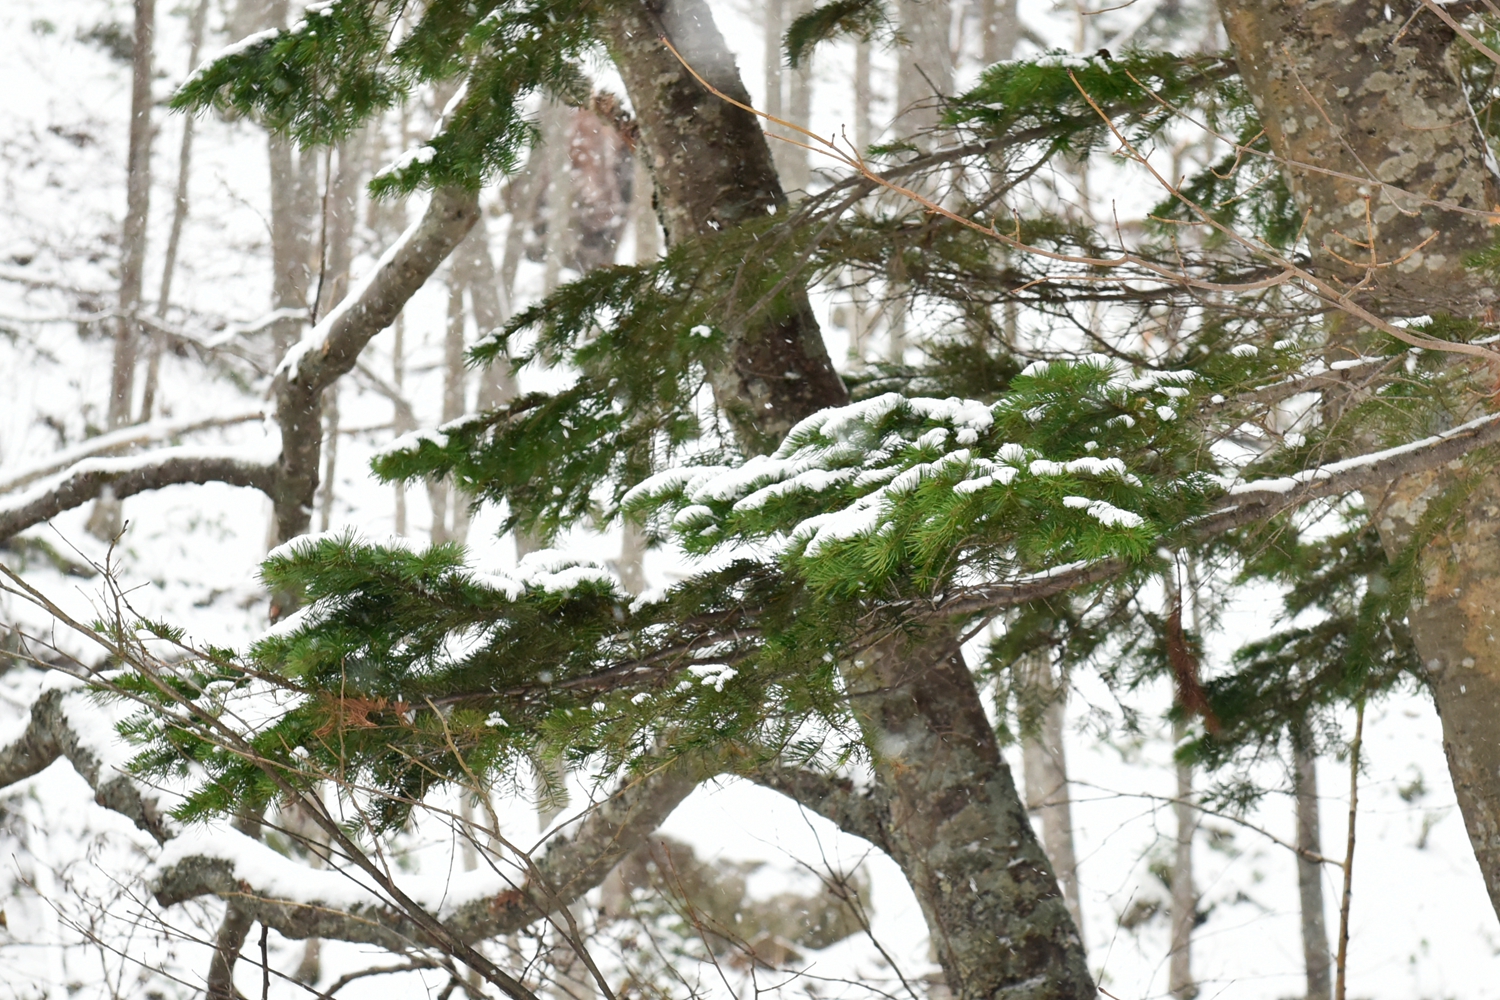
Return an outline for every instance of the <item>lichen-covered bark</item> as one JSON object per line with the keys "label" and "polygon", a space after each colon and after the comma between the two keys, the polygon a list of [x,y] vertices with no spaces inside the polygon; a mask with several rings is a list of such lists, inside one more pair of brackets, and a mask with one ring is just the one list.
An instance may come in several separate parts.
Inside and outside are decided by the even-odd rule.
{"label": "lichen-covered bark", "polygon": [[[1353,284],[1369,279],[1358,295],[1389,317],[1442,313],[1476,317],[1496,299],[1493,287],[1462,265],[1466,255],[1492,244],[1496,233],[1486,215],[1498,203],[1487,152],[1455,72],[1455,35],[1434,13],[1409,0],[1389,3],[1269,0],[1221,0],[1221,11],[1241,71],[1300,204],[1310,212],[1308,230],[1318,271]],[[1445,748],[1457,797],[1492,901],[1500,910],[1500,744],[1494,737],[1500,715],[1500,648],[1495,632],[1500,606],[1500,476],[1490,472],[1466,496],[1451,527],[1427,544],[1421,556],[1425,596],[1411,612],[1410,627],[1443,723]],[[1446,473],[1411,474],[1393,489],[1369,496],[1388,553],[1400,552],[1431,503],[1453,486]],[[1369,260],[1370,250],[1352,242],[1372,242],[1376,261],[1392,265],[1370,272],[1338,258]]]}
{"label": "lichen-covered bark", "polygon": [[889,851],[903,870],[920,903],[950,990],[959,1000],[1081,1000],[1095,996],[1083,949],[1049,861],[1036,837],[965,663],[951,646],[929,641],[913,648],[898,638],[888,639],[845,666],[854,711],[866,733],[889,814],[884,826]]}
{"label": "lichen-covered bark", "polygon": [[[747,105],[749,98],[732,57],[704,0],[617,0],[603,16],[604,34],[637,114],[641,141],[654,183],[657,209],[670,243],[711,235],[785,209],[786,200],[763,132],[753,116],[708,92],[659,40],[667,36],[697,72],[717,88]],[[847,392],[831,362],[804,290],[797,286],[762,313],[731,331],[727,364],[710,374],[719,404],[726,411],[742,447],[753,453],[772,450],[797,421],[824,407],[847,403]]]}
{"label": "lichen-covered bark", "polygon": [[[1367,280],[1357,296],[1389,317],[1440,313],[1473,315],[1494,300],[1494,291],[1463,268],[1463,257],[1494,240],[1488,212],[1495,206],[1494,179],[1485,165],[1486,150],[1454,71],[1452,30],[1411,0],[1387,4],[1341,0],[1226,0],[1220,7],[1238,65],[1275,152],[1289,162],[1285,172],[1301,207],[1310,213],[1307,232],[1318,273],[1354,285]],[[1368,270],[1370,229],[1375,235],[1375,271]]]}

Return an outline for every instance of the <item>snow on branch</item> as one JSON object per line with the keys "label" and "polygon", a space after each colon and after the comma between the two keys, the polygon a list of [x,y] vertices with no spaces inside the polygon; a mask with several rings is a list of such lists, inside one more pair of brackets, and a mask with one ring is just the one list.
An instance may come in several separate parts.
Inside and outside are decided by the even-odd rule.
{"label": "snow on branch", "polygon": [[352,368],[367,342],[392,323],[403,307],[466,236],[478,218],[478,192],[452,187],[435,189],[424,214],[389,247],[371,271],[282,359],[275,374],[279,382],[298,387],[302,395],[313,397]]}
{"label": "snow on branch", "polygon": [[[431,935],[354,869],[314,871],[243,835],[216,828],[177,839],[162,853],[152,887],[159,905],[170,906],[209,894],[234,902],[254,919],[290,939],[323,938],[378,945],[398,952],[428,941]],[[460,886],[445,878],[400,878],[400,891],[439,919],[460,940],[470,944],[516,931],[569,905],[600,884],[619,861],[644,842],[713,769],[695,771],[681,763],[627,783],[586,812],[571,835],[558,834],[541,854],[525,864],[531,874],[519,885],[500,870],[467,874]]]}
{"label": "snow on branch", "polygon": [[40,462],[0,480],[0,494],[13,492],[38,480],[57,473],[84,459],[116,455],[142,445],[168,440],[196,432],[226,427],[261,419],[266,415],[264,410],[254,410],[233,415],[203,419],[168,421],[162,420],[129,426],[90,438],[74,446],[60,451]]}
{"label": "snow on branch", "polygon": [[0,788],[8,787],[40,772],[59,759],[66,759],[95,792],[95,801],[129,819],[161,844],[172,838],[174,832],[155,795],[146,792],[124,772],[118,744],[113,741],[114,725],[81,688],[51,687],[34,702],[25,729],[0,748]]}
{"label": "snow on branch", "polygon": [[1320,498],[1384,486],[1405,475],[1432,470],[1462,458],[1471,451],[1500,442],[1500,414],[1489,414],[1441,433],[1391,448],[1300,471],[1289,476],[1261,479],[1234,485],[1220,503],[1222,509],[1232,509],[1253,505],[1283,509]]}
{"label": "snow on branch", "polygon": [[177,447],[121,458],[91,458],[78,462],[58,476],[40,483],[20,495],[0,499],[0,541],[98,497],[107,487],[117,499],[173,485],[217,482],[257,489],[271,495],[276,484],[277,472],[275,456],[244,449],[212,449]]}

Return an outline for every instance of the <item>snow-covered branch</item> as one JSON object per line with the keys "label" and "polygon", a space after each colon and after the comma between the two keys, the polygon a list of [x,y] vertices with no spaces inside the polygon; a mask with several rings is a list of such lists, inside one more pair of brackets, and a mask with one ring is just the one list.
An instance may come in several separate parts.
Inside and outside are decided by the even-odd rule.
{"label": "snow-covered branch", "polygon": [[[216,829],[212,835],[192,834],[169,845],[159,864],[153,892],[164,907],[209,894],[233,901],[257,921],[290,939],[325,938],[377,945],[399,952],[428,941],[431,935],[354,868],[316,872],[243,835]],[[401,891],[443,922],[456,938],[470,944],[519,930],[570,904],[601,883],[619,861],[646,840],[705,777],[704,771],[693,771],[680,763],[626,784],[587,811],[571,835],[559,834],[529,867],[532,874],[518,884],[499,870],[466,876],[461,886],[444,879],[401,878],[398,883]]]}
{"label": "snow-covered branch", "polygon": [[1249,507],[1270,508],[1275,512],[1325,497],[1381,488],[1404,476],[1436,469],[1462,458],[1476,449],[1500,443],[1500,414],[1489,414],[1444,432],[1398,446],[1303,470],[1291,475],[1250,481],[1233,486],[1218,506],[1225,511]]}
{"label": "snow-covered branch", "polygon": [[91,458],[77,463],[57,477],[41,483],[19,495],[0,500],[0,540],[96,499],[107,487],[117,499],[173,485],[221,482],[231,485],[258,489],[272,496],[276,485],[277,469],[272,457],[244,450],[188,448],[167,448],[137,456],[118,458]]}
{"label": "snow-covered branch", "polygon": [[366,343],[393,323],[398,313],[466,236],[478,218],[478,192],[457,188],[441,188],[433,192],[425,213],[390,246],[373,268],[282,360],[276,372],[277,380],[304,395],[315,395],[353,368]]}
{"label": "snow-covered branch", "polygon": [[274,497],[278,538],[291,539],[309,531],[312,504],[318,483],[322,441],[321,397],[324,390],[353,368],[367,343],[394,322],[403,307],[469,233],[479,215],[478,192],[457,188],[435,189],[423,216],[403,233],[371,270],[281,361],[274,376],[275,412],[284,443]]}
{"label": "snow-covered branch", "polygon": [[146,792],[110,759],[119,755],[112,752],[114,728],[89,701],[89,694],[78,688],[67,690],[55,687],[45,691],[33,704],[27,725],[21,733],[0,748],[0,788],[4,788],[39,773],[60,758],[66,759],[95,792],[96,802],[130,819],[136,826],[164,844],[174,834],[155,796]]}
{"label": "snow-covered branch", "polygon": [[9,493],[63,470],[84,459],[118,455],[139,446],[169,440],[196,432],[236,425],[264,418],[266,412],[260,409],[227,416],[188,420],[161,420],[132,425],[90,438],[72,447],[62,450],[47,458],[0,481],[0,494]]}

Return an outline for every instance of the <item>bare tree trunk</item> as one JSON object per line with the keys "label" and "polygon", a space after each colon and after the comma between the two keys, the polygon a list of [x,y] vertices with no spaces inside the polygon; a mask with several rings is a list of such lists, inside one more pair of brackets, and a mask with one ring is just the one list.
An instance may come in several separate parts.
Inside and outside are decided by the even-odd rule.
{"label": "bare tree trunk", "polygon": [[[1191,971],[1191,938],[1196,923],[1198,901],[1194,879],[1192,849],[1198,821],[1197,812],[1192,804],[1193,776],[1191,764],[1178,761],[1175,765],[1176,779],[1176,800],[1173,807],[1176,821],[1176,831],[1174,861],[1171,873],[1171,937],[1169,959],[1169,991],[1176,1000],[1189,1000],[1199,993]],[[1179,721],[1173,724],[1173,746],[1178,746],[1187,734],[1186,724]]]}
{"label": "bare tree trunk", "polygon": [[901,31],[908,44],[898,47],[897,89],[896,100],[897,132],[904,137],[916,137],[937,125],[939,108],[937,98],[952,94],[954,70],[949,42],[952,8],[950,0],[898,0],[897,7]]}
{"label": "bare tree trunk", "polygon": [[982,38],[982,60],[987,65],[1012,58],[1019,33],[1019,20],[1015,0],[982,0],[980,11]]}
{"label": "bare tree trunk", "polygon": [[544,106],[542,128],[542,151],[544,166],[546,209],[546,236],[544,270],[544,294],[550,294],[560,285],[562,269],[570,263],[573,190],[570,152],[572,109],[552,99]]}
{"label": "bare tree trunk", "polygon": [[1082,937],[1082,926],[1077,877],[1077,862],[1071,815],[1071,801],[1064,743],[1066,704],[1066,687],[1055,674],[1049,648],[1028,655],[1019,668],[1026,675],[1025,684],[1041,705],[1036,732],[1022,738],[1022,751],[1027,809],[1042,820],[1042,842],[1051,862],[1070,914]]}
{"label": "bare tree trunk", "polygon": [[632,192],[631,215],[635,246],[635,258],[637,263],[646,263],[654,260],[659,256],[661,248],[661,227],[654,205],[655,197],[652,178],[642,149],[638,146],[632,157]]}
{"label": "bare tree trunk", "polygon": [[335,482],[338,455],[340,418],[339,409],[339,388],[336,383],[324,391],[322,401],[323,431],[325,439],[323,450],[323,471],[318,500],[318,530],[325,532],[331,529],[335,499]]}
{"label": "bare tree trunk", "polygon": [[[655,183],[658,208],[668,240],[673,243],[712,235],[748,219],[764,217],[787,203],[764,136],[754,117],[707,92],[657,40],[664,30],[684,56],[713,86],[747,104],[749,99],[732,58],[703,0],[683,0],[658,6],[658,0],[614,5],[600,24],[637,114],[643,148]],[[775,447],[798,419],[825,406],[847,401],[847,392],[832,365],[804,291],[797,291],[729,333],[729,362],[710,374],[716,396],[743,448],[754,453]]]}
{"label": "bare tree trunk", "polygon": [[[335,146],[337,168],[330,166],[322,212],[320,260],[315,318],[323,317],[347,295],[349,289],[353,233],[358,214],[358,197],[363,174],[362,135],[356,134]],[[339,385],[333,384],[324,391],[322,404],[325,442],[318,508],[320,531],[331,529],[336,493],[336,476],[339,445]]]}
{"label": "bare tree trunk", "polygon": [[[113,430],[130,422],[134,400],[134,387],[141,326],[136,315],[141,306],[151,179],[151,113],[155,0],[135,0],[132,54],[132,78],[127,167],[127,201],[122,234],[118,307],[107,414],[108,427]],[[103,541],[118,537],[122,527],[121,505],[108,488],[97,499],[85,529]]]}
{"label": "bare tree trunk", "polygon": [[[1285,159],[1290,186],[1307,218],[1307,238],[1318,273],[1351,286],[1362,281],[1361,301],[1393,318],[1435,314],[1482,316],[1495,303],[1495,288],[1463,264],[1470,255],[1493,244],[1492,210],[1499,201],[1488,150],[1455,72],[1455,35],[1434,10],[1409,1],[1389,4],[1283,3],[1278,0],[1220,0],[1225,29],[1276,155]],[[1492,470],[1473,486],[1452,524],[1426,545],[1421,572],[1426,592],[1409,614],[1413,639],[1443,723],[1445,751],[1461,811],[1493,904],[1500,913],[1500,742],[1493,740],[1494,720],[1500,716],[1500,644],[1491,642],[1494,609],[1500,606],[1500,475]],[[1453,482],[1445,472],[1407,477],[1387,494],[1366,498],[1389,554],[1396,555],[1409,542],[1425,510]],[[1382,266],[1372,272],[1339,259],[1348,240],[1364,243]],[[1355,324],[1335,322],[1330,340],[1345,344],[1360,332]],[[1474,387],[1475,399],[1493,390],[1481,376]],[[1373,232],[1365,225],[1367,203]]]}
{"label": "bare tree trunk", "polygon": [[151,148],[153,133],[151,117],[155,0],[134,0],[134,37],[132,51],[132,78],[127,179],[127,204],[123,228],[120,273],[119,314],[115,343],[108,420],[112,428],[128,423],[132,413],[135,369],[139,345],[140,325],[135,315],[142,298],[151,179]]}
{"label": "bare tree trunk", "polygon": [[[784,117],[793,124],[806,128],[810,124],[812,101],[812,53],[807,53],[799,67],[788,67],[783,74],[786,84],[787,98]],[[784,190],[806,194],[811,181],[810,152],[801,146],[775,140],[772,146]],[[811,7],[807,0],[782,0],[788,21],[806,12]],[[801,137],[786,130],[778,130],[799,141],[806,141]],[[778,58],[780,45],[778,38]]]}
{"label": "bare tree trunk", "polygon": [[784,33],[788,0],[766,0],[762,9],[763,19],[763,73],[765,85],[764,111],[774,117],[784,117],[783,96],[784,92],[782,39]]}
{"label": "bare tree trunk", "polygon": [[[168,311],[181,238],[189,208],[189,184],[196,117],[184,114],[171,222],[164,258],[156,314],[159,319],[165,318]],[[154,413],[161,359],[165,338],[161,330],[152,330],[149,343],[146,375],[139,418],[140,423],[149,421]],[[200,0],[190,17],[188,71],[196,70],[205,31],[209,0]]]}
{"label": "bare tree trunk", "polygon": [[[405,366],[405,332],[404,315],[398,315],[394,323],[392,357],[392,383],[398,394],[404,391]],[[394,533],[404,537],[408,530],[407,496],[404,481],[394,483]],[[415,429],[405,417],[406,410],[399,406],[393,406],[393,430],[398,437]]]}
{"label": "bare tree trunk", "polygon": [[[455,259],[455,266],[449,277],[448,290],[447,318],[444,342],[444,383],[440,419],[444,424],[464,414],[467,372],[464,363],[465,332],[464,289]],[[461,501],[449,480],[429,480],[427,486],[432,515],[430,537],[433,544],[463,540],[463,532],[459,530]],[[453,528],[447,523],[450,505],[453,509]],[[467,241],[475,238],[475,233],[471,232]]]}
{"label": "bare tree trunk", "polygon": [[[468,291],[470,303],[479,337],[484,337],[501,328],[510,317],[515,267],[503,268],[497,272],[492,259],[488,229],[482,215],[470,235],[454,254],[454,274]],[[482,411],[495,408],[514,399],[518,391],[515,378],[505,361],[497,361],[483,375],[478,388],[476,408]],[[518,222],[513,219],[512,228],[519,229]],[[508,241],[504,253],[510,253]],[[518,242],[515,253],[521,253]]]}
{"label": "bare tree trunk", "polygon": [[1301,916],[1301,929],[1306,981],[1306,1000],[1329,1000],[1331,988],[1330,972],[1331,960],[1325,918],[1321,863],[1312,857],[1321,855],[1320,819],[1316,764],[1316,758],[1307,745],[1307,741],[1299,734],[1293,744],[1293,786],[1297,825],[1296,845],[1300,853],[1297,859],[1298,882]]}
{"label": "bare tree trunk", "polygon": [[1095,997],[1081,944],[1046,855],[1036,837],[993,734],[966,664],[948,645],[931,641],[913,649],[894,638],[841,666],[868,743],[875,751],[876,780],[889,804],[886,846],[905,874],[921,905],[949,990],[961,1000]]}
{"label": "bare tree trunk", "polygon": [[860,40],[856,42],[856,55],[854,85],[854,143],[862,154],[874,142],[873,116],[873,86],[871,60],[872,42]]}

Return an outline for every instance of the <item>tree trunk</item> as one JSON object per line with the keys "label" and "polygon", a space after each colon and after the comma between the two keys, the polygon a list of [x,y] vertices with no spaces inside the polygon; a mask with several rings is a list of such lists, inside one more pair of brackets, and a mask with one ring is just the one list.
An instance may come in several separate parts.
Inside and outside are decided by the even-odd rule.
{"label": "tree trunk", "polygon": [[[454,256],[454,274],[467,290],[479,337],[484,337],[502,327],[509,318],[513,290],[505,275],[513,282],[514,270],[498,273],[491,257],[488,230],[482,214],[474,228]],[[496,362],[485,372],[478,389],[476,407],[480,410],[492,409],[516,397],[518,390],[515,378],[505,362]],[[519,224],[513,219],[512,228]]]}
{"label": "tree trunk", "polygon": [[889,846],[919,900],[950,990],[959,1000],[1090,999],[1096,994],[1086,966],[1084,950],[1047,857],[1035,835],[962,656],[932,641],[912,649],[899,638],[886,640],[843,668],[856,713],[874,755],[875,772],[889,803]]}
{"label": "tree trunk", "polygon": [[552,98],[544,104],[541,125],[542,136],[540,149],[542,157],[545,192],[546,229],[543,292],[549,296],[560,285],[562,268],[571,264],[573,205],[574,196],[570,155],[572,109]]}
{"label": "tree trunk", "polygon": [[[890,804],[890,848],[920,901],[950,988],[964,1000],[1072,1000],[1095,996],[1078,935],[999,749],[968,670],[945,635],[912,649],[894,638],[845,667],[847,684],[876,760],[877,780]],[[708,93],[656,39],[664,32],[692,66],[719,90],[749,104],[736,68],[703,0],[677,0],[663,9],[651,0],[614,5],[603,26],[641,127],[640,151],[651,168],[660,216],[670,243],[706,236],[783,207],[786,201],[764,136],[753,117]],[[798,419],[849,398],[830,361],[804,292],[798,291],[787,310],[734,332],[729,369],[711,374],[714,389],[743,450],[752,454],[773,448]]]}
{"label": "tree trunk", "polygon": [[1316,767],[1316,758],[1308,748],[1304,739],[1297,738],[1293,746],[1293,781],[1297,826],[1296,845],[1299,851],[1297,861],[1302,937],[1306,982],[1306,1000],[1329,1000],[1331,987],[1330,974],[1331,961],[1325,918],[1321,862],[1314,860],[1310,855],[1321,856],[1320,819]]}
{"label": "tree trunk", "polygon": [[111,428],[129,423],[132,411],[135,367],[139,348],[140,325],[136,316],[142,297],[151,178],[151,144],[153,133],[151,120],[154,23],[155,0],[134,0],[134,38],[132,50],[132,78],[127,177],[127,204],[122,236],[120,274],[119,312],[114,351],[108,418]]}
{"label": "tree trunk", "polygon": [[[182,118],[182,128],[171,224],[164,254],[158,300],[155,312],[159,319],[165,318],[168,310],[182,234],[189,209],[189,185],[196,118],[185,114]],[[146,375],[139,418],[140,422],[150,421],[155,409],[161,357],[166,339],[160,329],[151,331]],[[208,12],[208,0],[200,0],[190,17],[188,71],[196,69],[199,61]]]}
{"label": "tree trunk", "polygon": [[915,137],[937,125],[939,110],[938,98],[952,94],[954,70],[949,41],[952,8],[950,0],[898,0],[897,6],[901,31],[907,43],[898,48],[897,89],[896,99],[897,133],[904,137]]}
{"label": "tree trunk", "polygon": [[982,59],[986,66],[1012,57],[1019,32],[1019,23],[1015,0],[981,0]]}
{"label": "tree trunk", "polygon": [[[141,306],[151,177],[151,110],[155,0],[135,0],[131,100],[127,163],[127,201],[122,234],[118,307],[107,414],[108,427],[113,430],[130,422],[133,404],[135,371],[139,351],[140,327],[136,314]],[[101,540],[114,540],[123,528],[121,503],[107,487],[95,502],[85,529]]]}
{"label": "tree trunk", "polygon": [[[669,243],[713,235],[739,223],[785,209],[786,202],[764,135],[754,117],[707,92],[658,40],[664,32],[696,71],[721,91],[748,105],[749,99],[734,62],[703,0],[647,1],[611,5],[601,25],[637,114],[642,149],[655,182],[659,211]],[[846,403],[847,393],[831,362],[804,290],[798,289],[730,334],[729,363],[710,374],[715,393],[745,451],[764,452],[774,448],[799,419],[825,406]]]}
{"label": "tree trunk", "polygon": [[1071,800],[1064,743],[1066,704],[1066,688],[1054,674],[1049,649],[1030,654],[1019,667],[1027,675],[1025,680],[1036,696],[1044,700],[1036,732],[1022,738],[1022,751],[1027,810],[1041,819],[1043,844],[1055,872],[1071,917],[1081,932],[1082,925],[1077,880],[1077,863],[1071,816]]}
{"label": "tree trunk", "polygon": [[[1171,931],[1169,959],[1169,991],[1176,1000],[1190,1000],[1199,993],[1191,971],[1192,932],[1196,924],[1198,902],[1193,869],[1193,843],[1197,827],[1197,812],[1192,804],[1193,776],[1191,764],[1178,761],[1175,765],[1176,781],[1176,800],[1174,804],[1176,827],[1174,860],[1171,872],[1170,903]],[[1178,746],[1187,735],[1187,726],[1180,721],[1173,724],[1173,744]]]}
{"label": "tree trunk", "polygon": [[[1371,307],[1395,317],[1445,313],[1476,317],[1492,306],[1496,291],[1462,264],[1466,256],[1493,243],[1490,211],[1497,202],[1495,180],[1486,165],[1488,152],[1453,68],[1455,36],[1433,11],[1410,2],[1381,4],[1293,3],[1283,0],[1220,0],[1226,30],[1275,152],[1293,163],[1286,172],[1300,206],[1308,212],[1307,234],[1319,274],[1351,284],[1368,279],[1359,297]],[[1500,911],[1500,743],[1493,740],[1494,720],[1500,716],[1500,647],[1490,639],[1500,601],[1500,475],[1490,473],[1467,496],[1455,524],[1428,544],[1421,558],[1426,597],[1410,613],[1412,635],[1443,723],[1444,743],[1455,791],[1491,900]],[[1393,556],[1404,546],[1424,511],[1450,481],[1442,475],[1410,476],[1386,496],[1368,498],[1384,543]],[[1379,263],[1397,263],[1371,272],[1337,259],[1369,257],[1351,241],[1370,242]],[[1296,164],[1314,164],[1349,177],[1302,169]],[[1470,210],[1471,214],[1428,203],[1425,198]]]}

